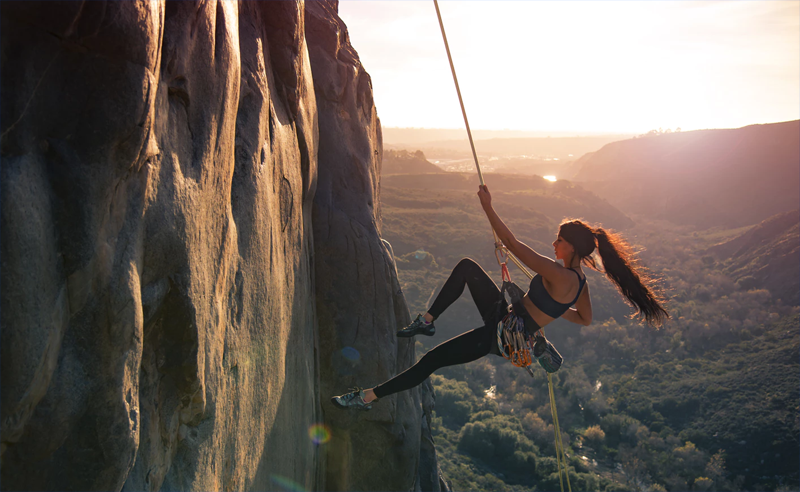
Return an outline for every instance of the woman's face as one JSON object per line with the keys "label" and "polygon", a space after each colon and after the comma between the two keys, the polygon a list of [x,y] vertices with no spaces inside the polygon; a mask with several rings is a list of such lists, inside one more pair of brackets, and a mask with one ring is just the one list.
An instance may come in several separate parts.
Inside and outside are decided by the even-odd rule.
{"label": "woman's face", "polygon": [[560,236],[557,236],[556,240],[552,244],[554,248],[555,254],[557,260],[566,260],[572,258],[575,252],[574,247]]}

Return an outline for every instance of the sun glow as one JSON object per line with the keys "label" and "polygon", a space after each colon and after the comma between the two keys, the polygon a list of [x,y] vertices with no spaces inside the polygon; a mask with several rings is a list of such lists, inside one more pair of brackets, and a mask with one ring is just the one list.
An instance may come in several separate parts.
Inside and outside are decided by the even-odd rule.
{"label": "sun glow", "polygon": [[547,175],[542,177],[545,179],[551,182],[556,182],[557,180],[556,176],[552,175]]}
{"label": "sun glow", "polygon": [[[439,3],[471,126],[476,129],[554,130],[643,133],[656,128],[723,128],[800,119],[800,1],[661,1],[633,2],[577,1],[448,1]],[[463,128],[463,122],[433,5],[428,1],[344,1],[339,4],[340,14],[347,24],[353,44],[372,79],[376,105],[383,125],[397,127]]]}

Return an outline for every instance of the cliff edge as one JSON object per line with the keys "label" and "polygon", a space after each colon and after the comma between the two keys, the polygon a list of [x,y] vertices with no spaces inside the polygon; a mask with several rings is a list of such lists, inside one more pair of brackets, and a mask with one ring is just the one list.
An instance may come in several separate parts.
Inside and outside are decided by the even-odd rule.
{"label": "cliff edge", "polygon": [[[326,399],[349,383],[373,384],[414,362],[413,346],[395,341],[394,331],[409,318],[389,247],[381,239],[377,212],[382,145],[370,80],[349,43],[333,2],[0,2],[2,61],[0,120],[1,277],[0,294],[2,486],[3,490],[243,490],[300,487],[307,489],[431,489],[418,470],[436,469],[429,456],[420,464],[421,437],[427,427],[418,391],[390,398],[369,415],[334,414]],[[379,474],[356,463],[369,458],[383,465]],[[356,350],[360,357],[341,360],[345,346]]]}

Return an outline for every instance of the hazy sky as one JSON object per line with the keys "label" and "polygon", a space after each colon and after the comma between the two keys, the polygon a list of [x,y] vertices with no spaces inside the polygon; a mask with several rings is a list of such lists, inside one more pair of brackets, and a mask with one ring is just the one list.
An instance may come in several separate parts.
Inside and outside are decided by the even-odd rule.
{"label": "hazy sky", "polygon": [[[472,129],[503,129],[590,132],[643,132],[657,128],[728,128],[800,118],[800,1],[791,1],[575,1],[466,1],[444,0],[439,3]],[[391,0],[374,1],[342,0],[338,9],[349,29],[351,40],[372,80],[378,113],[384,126],[442,128],[462,128],[463,122],[432,1]]]}

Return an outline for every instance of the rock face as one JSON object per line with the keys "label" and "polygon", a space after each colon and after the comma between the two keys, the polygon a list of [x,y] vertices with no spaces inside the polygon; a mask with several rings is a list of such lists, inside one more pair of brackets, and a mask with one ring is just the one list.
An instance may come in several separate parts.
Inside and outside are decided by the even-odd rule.
{"label": "rock face", "polygon": [[380,166],[382,155],[381,127],[372,98],[371,81],[349,42],[346,27],[336,14],[334,3],[308,2],[306,13],[306,24],[319,113],[319,174],[312,219],[315,241],[315,267],[321,367],[328,368],[321,375],[323,409],[333,437],[327,449],[326,485],[329,490],[418,490],[425,478],[418,476],[422,409],[417,389],[390,396],[375,404],[372,411],[361,413],[344,412],[328,402],[326,396],[340,394],[353,386],[371,387],[400,372],[414,362],[413,340],[396,339],[395,332],[410,322],[408,309],[400,289],[391,246],[380,238],[379,205]]}
{"label": "rock face", "polygon": [[[333,415],[326,398],[352,381],[371,385],[413,361],[413,347],[396,343],[393,330],[408,317],[389,249],[380,241],[377,214],[381,137],[368,78],[345,37],[325,38],[333,32],[345,33],[334,4],[291,2],[129,2],[2,2],[2,125],[1,132],[2,266],[0,287],[2,488],[54,490],[270,489],[302,486],[308,489],[412,489],[418,479],[422,409],[417,392],[389,399],[369,415]],[[367,455],[385,460],[378,477],[355,461]],[[361,363],[338,359],[342,343],[361,351]],[[325,422],[333,430],[331,442],[308,430]]]}

